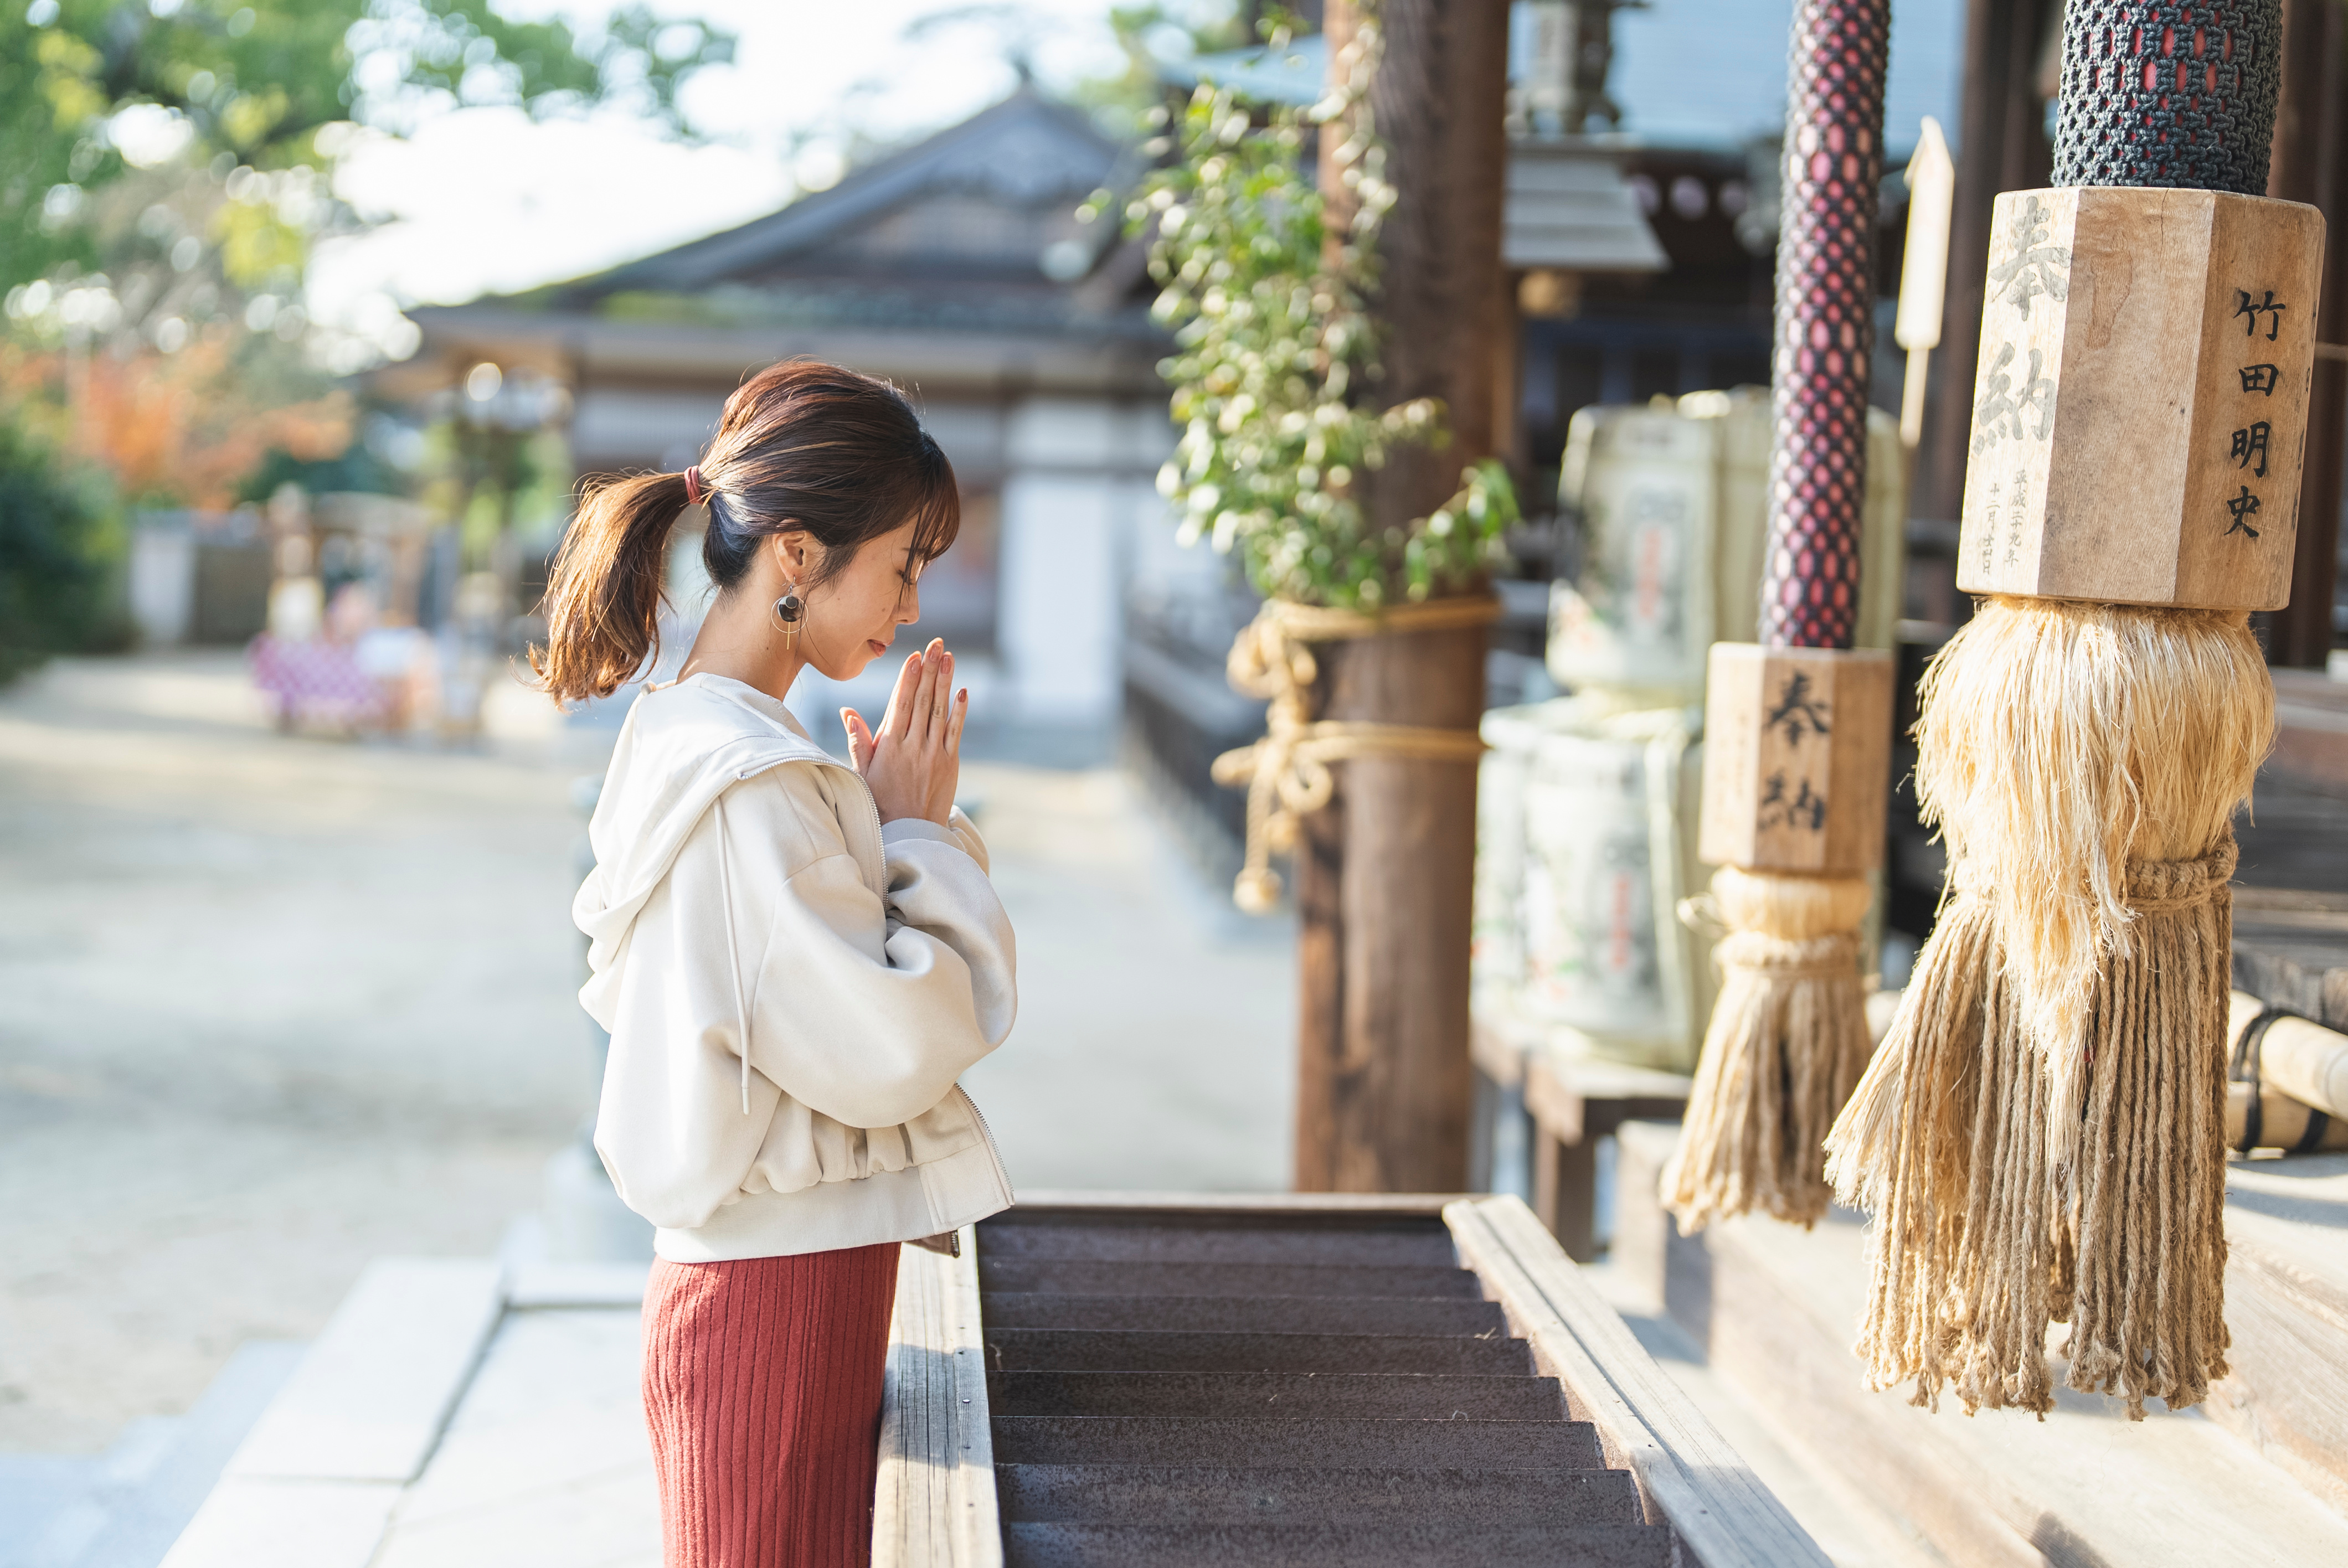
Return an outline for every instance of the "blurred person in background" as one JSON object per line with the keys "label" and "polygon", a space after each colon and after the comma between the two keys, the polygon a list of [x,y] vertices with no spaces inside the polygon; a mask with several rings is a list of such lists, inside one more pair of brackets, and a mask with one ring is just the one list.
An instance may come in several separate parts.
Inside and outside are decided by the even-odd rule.
{"label": "blurred person in background", "polygon": [[707,506],[704,559],[718,594],[677,680],[640,696],[623,725],[589,835],[597,860],[573,910],[593,944],[584,1005],[613,1037],[594,1142],[623,1200],[658,1228],[644,1313],[644,1391],[659,1480],[667,1568],[862,1563],[868,1556],[886,1339],[901,1243],[943,1237],[1012,1202],[992,1135],[956,1079],[1006,1038],[1015,1009],[1013,931],[988,877],[986,847],[953,803],[967,696],[942,642],[908,657],[878,731],[848,712],[849,763],[816,747],[783,700],[803,668],[845,681],[887,652],[897,628],[919,618],[918,577],[955,538],[960,507],[953,468],[895,387],[828,364],[796,360],[771,367],[736,391],[698,466],[609,482],[585,497],[549,588],[548,643],[532,662],[558,702],[609,695],[655,655],[666,542],[686,507]]}

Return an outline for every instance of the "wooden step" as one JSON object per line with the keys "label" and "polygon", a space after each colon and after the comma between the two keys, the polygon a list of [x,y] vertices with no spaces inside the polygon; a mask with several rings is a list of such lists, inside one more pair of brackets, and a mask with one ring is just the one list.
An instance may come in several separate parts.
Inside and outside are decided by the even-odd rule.
{"label": "wooden step", "polygon": [[1609,1470],[1336,1468],[1077,1464],[997,1466],[1003,1517],[1010,1522],[1107,1520],[1137,1524],[1203,1525],[1297,1522],[1330,1519],[1440,1518],[1515,1525],[1566,1526],[1640,1523],[1637,1489],[1626,1473]]}
{"label": "wooden step", "polygon": [[[1867,1392],[1850,1343],[1868,1286],[1864,1235],[1859,1216],[1838,1211],[1809,1232],[1753,1217],[1715,1224],[1695,1237],[1679,1237],[1655,1200],[1660,1170],[1678,1134],[1676,1125],[1629,1122],[1621,1131],[1617,1255],[1725,1377],[1768,1413],[1818,1470],[1881,1500],[1950,1563],[2039,1568],[2048,1562],[2121,1564],[2191,1562],[2200,1568],[2348,1562],[2348,1520],[2199,1410],[2128,1422],[2121,1400],[2057,1389],[2057,1408],[2042,1422],[2016,1410],[1966,1417],[1952,1395],[1937,1415],[1908,1403],[1905,1391]],[[2238,1261],[2229,1271],[2228,1317],[2242,1367],[2271,1356],[2275,1378],[2318,1397],[2342,1355],[2341,1328],[2329,1329],[2312,1344],[2261,1348],[2259,1307]],[[2339,1421],[2340,1395],[2312,1419]],[[2222,1417],[2225,1396],[2214,1392],[2207,1414]],[[2240,1194],[2228,1213],[2234,1231]]]}
{"label": "wooden step", "polygon": [[1385,1297],[1102,1296],[1035,1293],[987,1293],[981,1297],[987,1329],[1090,1327],[1104,1330],[1350,1334],[1506,1336],[1506,1317],[1497,1304],[1483,1300]]}
{"label": "wooden step", "polygon": [[2208,1413],[2344,1516],[2348,1516],[2348,1155],[2329,1155],[2234,1161],[2230,1168],[2226,1223],[2229,1248],[2226,1283],[2230,1376],[2212,1386]]}
{"label": "wooden step", "polygon": [[874,1532],[876,1568],[994,1568],[1004,1563],[1590,1564],[1591,1568],[1827,1568],[1815,1545],[1668,1385],[1520,1202],[1417,1196],[1180,1199],[1074,1195],[1019,1207],[963,1232],[960,1258],[908,1252],[901,1268]]}
{"label": "wooden step", "polygon": [[1273,1563],[1308,1568],[1395,1564],[1479,1568],[1500,1563],[1540,1563],[1560,1568],[1671,1568],[1673,1560],[1671,1532],[1658,1526],[1479,1526],[1438,1521],[1296,1525],[1244,1524],[1208,1526],[1053,1522],[1009,1523],[1003,1529],[1006,1568],[1111,1568],[1148,1563],[1154,1568],[1232,1568]]}
{"label": "wooden step", "polygon": [[1389,1297],[1395,1296],[1480,1299],[1482,1294],[1474,1276],[1456,1267],[1157,1263],[1110,1262],[1056,1259],[1015,1259],[996,1263],[981,1255],[979,1276],[983,1292],[1118,1296]]}
{"label": "wooden step", "polygon": [[1066,1371],[1346,1373],[1530,1377],[1534,1371],[1529,1349],[1521,1340],[1450,1336],[1423,1336],[1004,1328],[989,1324],[985,1329],[988,1368],[996,1372],[1050,1368]]}
{"label": "wooden step", "polygon": [[1498,1468],[1520,1465],[1566,1471],[1597,1470],[1603,1462],[1593,1428],[1579,1421],[1424,1419],[1235,1419],[1014,1417],[996,1414],[992,1420],[993,1449],[998,1464],[1218,1465],[1243,1468],[1282,1464],[1322,1468]]}
{"label": "wooden step", "polygon": [[1404,1419],[1526,1420],[1563,1419],[1566,1409],[1554,1378],[1392,1374],[1217,1373],[1029,1370],[987,1373],[989,1409],[998,1416],[1105,1416],[1231,1418],[1281,1415]]}
{"label": "wooden step", "polygon": [[1031,1258],[1148,1263],[1329,1265],[1385,1268],[1402,1266],[1454,1269],[1457,1265],[1448,1235],[1438,1224],[1407,1228],[1326,1232],[1257,1225],[1010,1225],[998,1226],[989,1222],[984,1257],[991,1263]]}

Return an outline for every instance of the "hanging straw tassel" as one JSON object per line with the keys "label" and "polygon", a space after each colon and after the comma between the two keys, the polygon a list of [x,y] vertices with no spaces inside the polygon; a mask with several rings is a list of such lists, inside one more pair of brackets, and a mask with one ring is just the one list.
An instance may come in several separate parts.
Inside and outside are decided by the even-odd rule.
{"label": "hanging straw tassel", "polygon": [[2273,741],[2272,688],[2244,611],[2146,609],[1998,596],[1950,641],[1921,683],[1916,787],[1925,820],[1941,827],[1953,858],[1968,866],[2003,944],[2028,1032],[2049,1054],[2057,1163],[2066,1164],[2085,1092],[2083,1040],[2095,986],[2112,960],[2128,957],[2135,940],[2126,874],[2130,862],[2194,860],[2212,851],[2250,794],[2256,768]]}
{"label": "hanging straw tassel", "polygon": [[1808,1227],[1829,1205],[1820,1143],[1869,1057],[1857,934],[1871,898],[1866,876],[1881,864],[1893,667],[1888,652],[1854,649],[1862,590],[1860,551],[1869,461],[1867,380],[1874,319],[1874,266],[1890,31],[1889,0],[1796,0],[1791,15],[1776,286],[1768,514],[1755,646],[1715,643],[1708,661],[1702,856],[1719,866],[1713,896],[1730,933],[1718,947],[1724,985],[1709,1022],[1680,1143],[1662,1178],[1662,1200],[1690,1235],[1710,1221],[1756,1210]]}
{"label": "hanging straw tassel", "polygon": [[1970,1156],[1982,1079],[1977,1066],[1996,965],[1985,904],[1968,896],[1962,877],[1952,870],[1952,894],[1919,957],[1901,1008],[1827,1141],[1827,1174],[1839,1200],[1871,1211],[1870,1281],[1858,1346],[1870,1387],[1879,1390],[1914,1380],[1914,1403],[1935,1409],[1954,1358],[1959,1331],[1949,1307],[1956,1297],[1969,1201]]}
{"label": "hanging straw tassel", "polygon": [[2070,1387],[2124,1395],[2132,1419],[2143,1419],[2146,1399],[2158,1397],[2176,1409],[2201,1401],[2211,1380],[2226,1376],[2229,1337],[2223,1319],[2226,1055],[2230,974],[2230,878],[2237,856],[2230,829],[2215,850],[2197,860],[2130,866],[2130,907],[2140,917],[2132,955],[2116,964],[2099,989],[2085,1047],[2091,1077],[2076,1163],[2076,1297],[2069,1339]]}
{"label": "hanging straw tassel", "polygon": [[1952,896],[1889,1039],[1828,1141],[1837,1194],[1873,1212],[1871,1293],[1858,1347],[1876,1388],[1913,1380],[1920,1404],[1951,1384],[1968,1408],[2052,1408],[2043,1343],[2049,1321],[2071,1319],[2069,1386],[2124,1395],[2136,1419],[2150,1398],[2189,1406],[2223,1373],[2223,1111],[2232,814],[2245,800],[2273,730],[2271,685],[2242,613],[1994,599],[1938,656],[1920,692],[1918,797],[1952,847]]}
{"label": "hanging straw tassel", "polygon": [[1807,1227],[1827,1211],[1832,1195],[1824,1175],[1821,1143],[1867,1064],[1870,1049],[1858,958],[1858,929],[1872,897],[1865,880],[1748,872],[1731,866],[1715,875],[1711,900],[1729,933],[1715,949],[1725,981],[1708,1029],[1681,1140],[1663,1176],[1663,1196],[1686,1235],[1714,1220],[1756,1210]]}

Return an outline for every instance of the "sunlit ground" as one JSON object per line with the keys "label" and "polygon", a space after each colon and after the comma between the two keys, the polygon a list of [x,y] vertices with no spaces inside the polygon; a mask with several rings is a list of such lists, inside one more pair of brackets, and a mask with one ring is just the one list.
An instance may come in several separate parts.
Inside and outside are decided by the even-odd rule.
{"label": "sunlit ground", "polygon": [[[542,1167],[593,1101],[587,1030],[572,997],[582,958],[567,913],[581,830],[568,791],[592,752],[514,743],[470,753],[279,736],[264,725],[232,654],[65,662],[0,694],[0,1450],[92,1452],[137,1416],[182,1410],[242,1340],[314,1336],[367,1257],[391,1253],[486,1255],[540,1196]],[[1012,1042],[968,1077],[1023,1186],[1277,1188],[1288,1178],[1292,1003],[1288,931],[1238,917],[1178,855],[1120,774],[972,764],[965,771],[1020,938],[1022,1015]]]}

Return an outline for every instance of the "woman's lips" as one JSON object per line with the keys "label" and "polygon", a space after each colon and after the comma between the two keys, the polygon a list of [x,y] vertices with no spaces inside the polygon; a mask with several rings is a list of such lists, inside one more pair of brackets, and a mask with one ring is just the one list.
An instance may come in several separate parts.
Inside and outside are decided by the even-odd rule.
{"label": "woman's lips", "polygon": [[868,639],[868,647],[871,649],[875,656],[885,655],[888,651],[889,645],[878,640]]}

